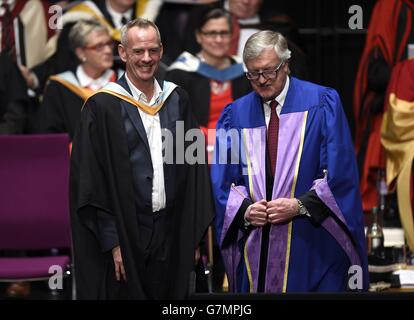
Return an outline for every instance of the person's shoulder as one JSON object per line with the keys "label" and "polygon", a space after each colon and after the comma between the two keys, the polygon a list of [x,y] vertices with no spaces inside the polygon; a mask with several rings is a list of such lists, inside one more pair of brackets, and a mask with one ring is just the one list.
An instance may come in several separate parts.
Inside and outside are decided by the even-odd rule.
{"label": "person's shoulder", "polygon": [[301,80],[292,76],[290,79],[291,83],[291,87],[295,89],[296,92],[300,92],[305,97],[310,100],[316,100],[321,104],[325,103],[328,98],[339,99],[339,94],[335,89],[315,83],[309,81]]}
{"label": "person's shoulder", "polygon": [[91,110],[95,112],[105,112],[110,111],[116,108],[120,105],[119,104],[120,98],[119,98],[114,95],[107,92],[98,91],[90,97],[89,97],[85,103],[85,108],[89,108]]}
{"label": "person's shoulder", "polygon": [[240,124],[241,119],[244,119],[246,114],[246,110],[250,108],[257,103],[260,99],[256,93],[253,91],[237,99],[225,106],[222,112],[220,117],[220,121],[224,127],[228,128],[236,126]]}
{"label": "person's shoulder", "polygon": [[181,86],[176,84],[173,81],[172,83],[176,85],[176,88],[173,90],[176,92],[180,99],[189,99],[189,95],[187,91],[182,87]]}
{"label": "person's shoulder", "polygon": [[180,86],[187,86],[192,84],[196,81],[197,81],[199,77],[197,73],[179,69],[174,69],[167,71],[167,72],[165,76],[165,80],[172,82],[177,85]]}
{"label": "person's shoulder", "polygon": [[234,100],[233,102],[228,105],[229,107],[235,110],[237,110],[241,108],[247,104],[250,104],[257,99],[257,95],[253,90],[245,95],[239,98]]}
{"label": "person's shoulder", "polygon": [[[178,85],[173,82],[168,81],[164,81],[164,88],[166,85],[170,85],[174,86],[173,90],[172,91],[169,95],[167,99],[168,100],[172,99],[172,101],[176,101],[175,105],[181,110],[186,110],[189,108],[190,100],[188,92],[185,89]],[[173,97],[178,97],[178,99]]]}

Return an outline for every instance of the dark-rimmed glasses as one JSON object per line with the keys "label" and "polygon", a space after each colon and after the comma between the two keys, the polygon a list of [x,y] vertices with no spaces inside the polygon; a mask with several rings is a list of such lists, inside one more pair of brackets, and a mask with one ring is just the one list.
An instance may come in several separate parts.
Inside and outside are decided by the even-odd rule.
{"label": "dark-rimmed glasses", "polygon": [[271,69],[260,71],[245,72],[247,78],[250,80],[251,80],[255,81],[259,79],[261,75],[267,80],[269,79],[272,80],[276,78],[280,69],[284,63],[286,61],[282,61],[275,69]]}
{"label": "dark-rimmed glasses", "polygon": [[225,38],[230,37],[231,33],[231,32],[227,30],[222,30],[224,31],[200,31],[200,33],[206,37],[212,39],[214,39],[218,36]]}

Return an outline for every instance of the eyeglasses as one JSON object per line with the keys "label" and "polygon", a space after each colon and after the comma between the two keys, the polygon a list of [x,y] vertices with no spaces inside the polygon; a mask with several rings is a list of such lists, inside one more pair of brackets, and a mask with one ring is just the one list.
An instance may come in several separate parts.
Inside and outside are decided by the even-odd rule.
{"label": "eyeglasses", "polygon": [[272,80],[276,78],[280,69],[284,63],[286,61],[282,61],[275,69],[271,69],[260,71],[246,72],[246,77],[250,80],[254,80],[254,81],[259,79],[261,75],[267,80]]}
{"label": "eyeglasses", "polygon": [[110,41],[104,43],[100,43],[93,45],[88,46],[84,46],[84,49],[100,51],[103,51],[107,46],[112,50],[114,47],[114,43],[111,39]]}
{"label": "eyeglasses", "polygon": [[231,33],[231,32],[227,30],[222,30],[224,31],[200,31],[200,33],[206,37],[212,39],[214,39],[218,36],[225,38],[230,37]]}

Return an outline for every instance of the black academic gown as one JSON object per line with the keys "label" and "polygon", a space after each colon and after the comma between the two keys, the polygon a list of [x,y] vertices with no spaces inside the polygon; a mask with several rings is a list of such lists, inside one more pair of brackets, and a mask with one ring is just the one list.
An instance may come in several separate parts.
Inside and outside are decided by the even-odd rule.
{"label": "black academic gown", "polygon": [[[144,263],[144,251],[140,242],[139,225],[137,217],[140,213],[151,212],[151,199],[142,199],[137,202],[137,195],[145,198],[145,194],[151,195],[152,183],[151,179],[152,167],[146,135],[136,107],[108,93],[98,93],[88,100],[81,114],[80,129],[74,138],[70,177],[70,199],[74,249],[75,274],[78,299],[91,299],[125,298],[134,299],[166,299],[185,298],[188,294],[190,274],[194,266],[194,251],[213,217],[213,209],[207,165],[164,165],[164,177],[167,206],[172,216],[172,251],[169,257],[167,273],[161,275],[165,280],[165,294],[155,297],[147,292],[145,284],[147,276]],[[127,277],[127,283],[114,281],[115,277],[111,251],[103,254],[99,241],[99,226],[97,219],[97,212],[105,212],[115,219],[123,259]],[[176,88],[159,112],[162,127],[170,129],[175,135],[176,130],[175,125],[177,120],[185,120],[185,129],[197,127],[189,108],[188,97],[182,89]],[[140,150],[140,156],[134,160],[142,161],[140,171],[131,167],[131,150]],[[125,117],[130,117],[133,128],[128,130],[137,130],[134,135],[126,134]],[[119,82],[127,90],[125,78],[121,78]],[[141,186],[137,191],[134,186]]]}
{"label": "black academic gown", "polygon": [[[195,72],[189,72],[178,69],[174,69],[167,72],[165,79],[171,81],[179,85],[189,93],[189,96],[195,117],[201,126],[207,126],[208,124],[210,112],[210,102],[211,94],[210,79],[202,75]],[[244,74],[232,80],[231,79],[232,91],[232,96],[233,100],[245,95],[251,91],[251,86]]]}
{"label": "black academic gown", "polygon": [[0,53],[0,134],[14,134],[23,133],[24,128],[27,120],[27,111],[29,100],[27,93],[27,89],[25,81],[20,72],[17,66],[6,53]]}
{"label": "black academic gown", "polygon": [[80,96],[60,83],[52,80],[47,85],[41,106],[41,122],[42,132],[51,133],[69,133],[70,140],[72,141],[80,120],[80,112],[85,100]]}

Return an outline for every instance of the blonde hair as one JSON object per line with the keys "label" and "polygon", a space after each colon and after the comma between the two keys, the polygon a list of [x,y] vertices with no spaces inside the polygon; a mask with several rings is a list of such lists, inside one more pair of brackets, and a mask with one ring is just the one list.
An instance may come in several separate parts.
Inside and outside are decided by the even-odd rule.
{"label": "blonde hair", "polygon": [[74,52],[78,48],[86,47],[87,43],[86,38],[92,31],[106,32],[109,36],[109,32],[107,28],[99,23],[98,21],[94,20],[80,20],[74,25],[72,27],[69,33],[69,43],[70,47]]}

